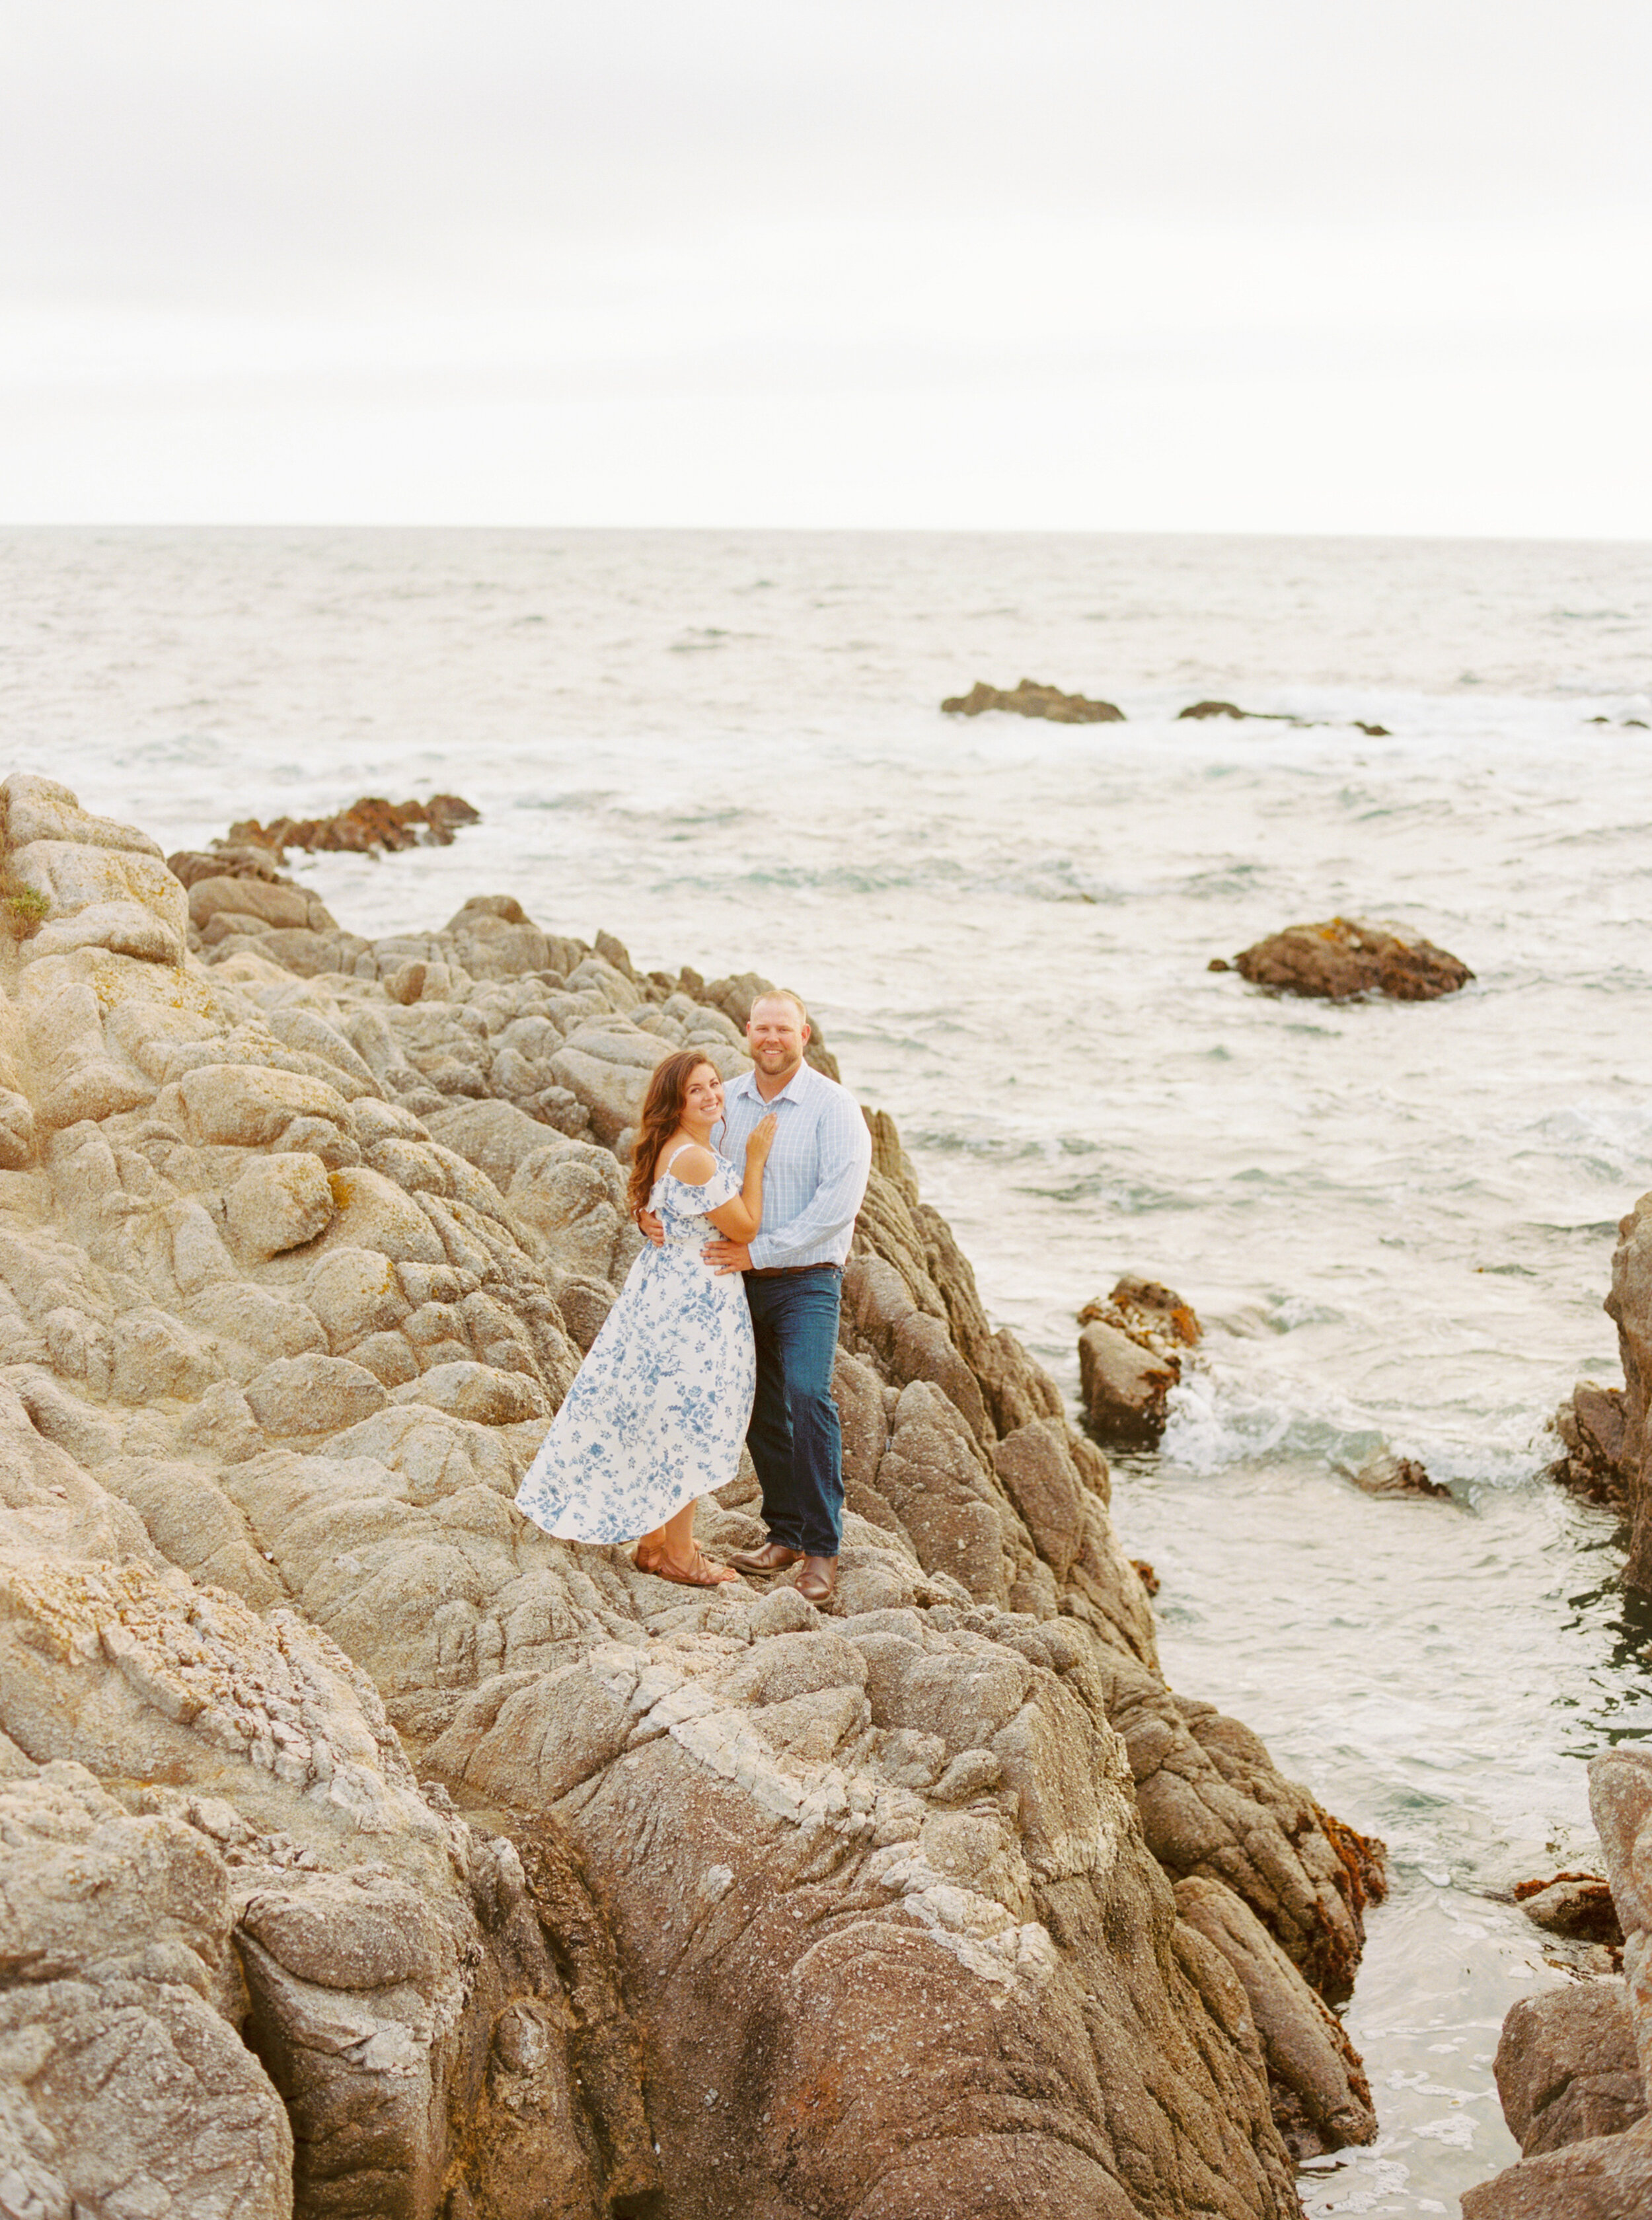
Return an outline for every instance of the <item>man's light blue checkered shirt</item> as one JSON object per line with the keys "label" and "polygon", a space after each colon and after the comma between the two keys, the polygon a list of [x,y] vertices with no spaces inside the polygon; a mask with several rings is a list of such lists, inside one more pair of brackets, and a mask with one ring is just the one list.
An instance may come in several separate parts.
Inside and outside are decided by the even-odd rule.
{"label": "man's light blue checkered shirt", "polygon": [[721,1151],[743,1174],[747,1139],[754,1127],[770,1110],[777,1115],[776,1134],[766,1164],[761,1231],[748,1245],[754,1269],[846,1262],[855,1219],[867,1187],[871,1159],[871,1136],[857,1104],[846,1089],[804,1063],[776,1096],[765,1103],[757,1091],[755,1072],[744,1072],[726,1088],[726,1124],[720,1143]]}

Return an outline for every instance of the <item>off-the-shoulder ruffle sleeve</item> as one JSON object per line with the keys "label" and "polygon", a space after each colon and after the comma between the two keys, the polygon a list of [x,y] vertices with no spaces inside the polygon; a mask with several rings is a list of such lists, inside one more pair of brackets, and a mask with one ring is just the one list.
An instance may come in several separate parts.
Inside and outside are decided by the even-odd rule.
{"label": "off-the-shoulder ruffle sleeve", "polygon": [[718,1165],[700,1191],[704,1198],[702,1207],[708,1211],[716,1209],[739,1196],[742,1190],[742,1179],[732,1165],[720,1158]]}
{"label": "off-the-shoulder ruffle sleeve", "polygon": [[732,1165],[720,1157],[715,1168],[704,1182],[696,1184],[683,1181],[674,1174],[669,1175],[701,1213],[716,1210],[742,1193],[743,1179]]}

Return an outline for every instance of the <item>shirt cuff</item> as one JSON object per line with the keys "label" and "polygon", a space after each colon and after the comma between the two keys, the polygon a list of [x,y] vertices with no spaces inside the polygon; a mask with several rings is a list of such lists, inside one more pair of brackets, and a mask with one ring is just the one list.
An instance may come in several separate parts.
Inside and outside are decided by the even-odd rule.
{"label": "shirt cuff", "polygon": [[769,1269],[772,1263],[775,1246],[775,1237],[757,1234],[746,1244],[752,1268],[759,1269]]}

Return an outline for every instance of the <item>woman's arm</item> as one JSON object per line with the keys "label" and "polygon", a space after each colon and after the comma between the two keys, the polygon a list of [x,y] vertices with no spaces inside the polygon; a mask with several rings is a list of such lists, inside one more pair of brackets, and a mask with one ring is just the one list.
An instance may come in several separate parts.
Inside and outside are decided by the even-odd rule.
{"label": "woman's arm", "polygon": [[757,1124],[747,1141],[744,1181],[741,1195],[708,1214],[713,1225],[728,1239],[745,1244],[756,1236],[762,1222],[764,1172],[777,1122],[772,1112]]}

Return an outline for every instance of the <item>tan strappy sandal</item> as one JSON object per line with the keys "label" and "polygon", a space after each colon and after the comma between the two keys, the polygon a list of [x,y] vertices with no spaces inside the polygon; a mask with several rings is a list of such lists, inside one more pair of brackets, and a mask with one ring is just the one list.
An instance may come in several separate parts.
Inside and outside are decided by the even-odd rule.
{"label": "tan strappy sandal", "polygon": [[738,1581],[739,1576],[728,1568],[716,1564],[706,1557],[702,1550],[696,1546],[692,1558],[685,1569],[674,1567],[663,1556],[651,1562],[645,1568],[659,1578],[676,1584],[695,1588],[710,1589]]}

